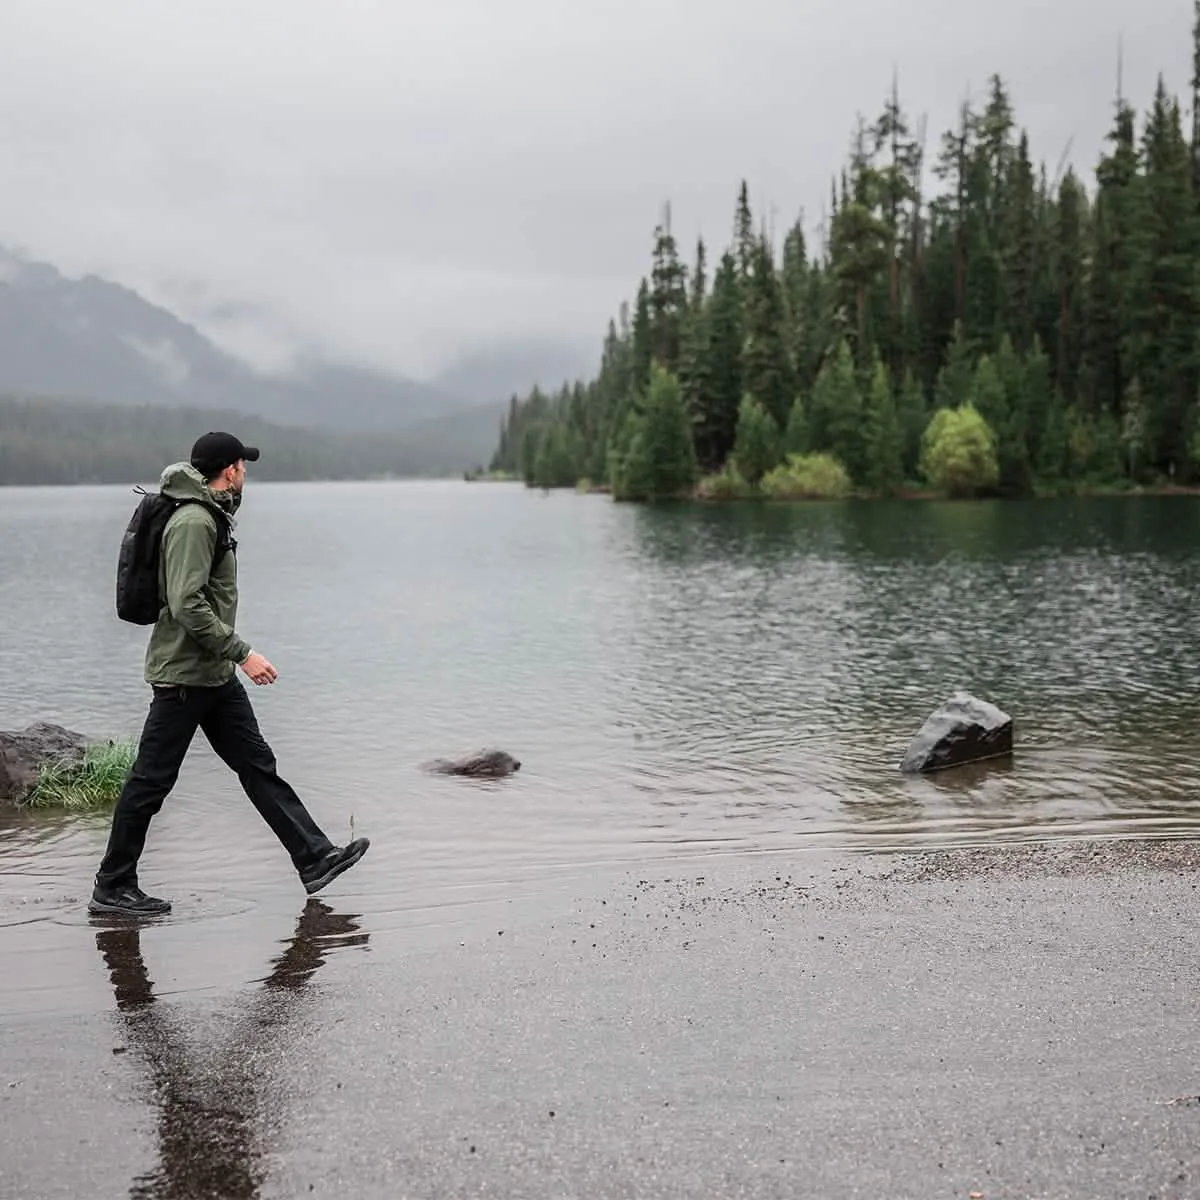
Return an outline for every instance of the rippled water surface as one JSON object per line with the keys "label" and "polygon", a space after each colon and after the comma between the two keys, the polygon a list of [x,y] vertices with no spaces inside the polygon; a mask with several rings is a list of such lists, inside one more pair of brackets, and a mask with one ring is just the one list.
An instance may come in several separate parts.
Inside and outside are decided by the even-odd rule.
{"label": "rippled water surface", "polygon": [[[379,928],[446,924],[479,904],[501,904],[602,867],[709,854],[834,846],[870,849],[1027,837],[1188,833],[1198,825],[1198,500],[1184,497],[962,504],[906,503],[767,507],[621,507],[604,497],[534,493],[512,485],[441,483],[266,485],[251,483],[239,530],[243,633],[280,668],[279,683],[250,693],[282,768],[336,841],[365,832],[374,844],[363,864],[334,887]],[[135,497],[122,488],[0,490],[0,728],[47,718],[95,736],[136,735],[149,698],[140,671],[146,632],[116,621],[112,600],[116,546]],[[201,736],[150,835],[142,883],[175,899],[178,919],[220,933],[242,912],[296,910],[302,899],[286,858]],[[108,820],[0,814],[0,935],[20,954],[50,953],[46,926],[78,927]],[[1011,763],[920,780],[900,777],[896,764],[929,711],[962,686],[1014,713],[1019,750]],[[421,761],[485,744],[505,747],[524,762],[519,776],[490,785],[423,774]],[[52,971],[23,993],[60,983]]]}

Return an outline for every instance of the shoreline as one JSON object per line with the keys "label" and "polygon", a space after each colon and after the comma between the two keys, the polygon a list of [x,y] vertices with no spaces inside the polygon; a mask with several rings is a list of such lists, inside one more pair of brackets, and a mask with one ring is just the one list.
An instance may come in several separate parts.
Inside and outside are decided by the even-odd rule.
{"label": "shoreline", "polygon": [[880,877],[902,883],[950,882],[990,875],[997,878],[1049,878],[1102,876],[1114,870],[1127,870],[1194,873],[1200,878],[1200,834],[1187,833],[1153,838],[1136,835],[1079,838],[1055,837],[1030,842],[1000,841],[996,844],[897,851],[893,857],[901,861]]}
{"label": "shoreline", "polygon": [[[48,1011],[16,1019],[1,1097],[8,1134],[0,1174],[15,1195],[123,1194],[136,1176],[184,1185],[203,1162],[210,1185],[261,1174],[269,1194],[647,1196],[995,1198],[1022,1195],[1194,1195],[1200,1184],[1200,1075],[1195,1065],[1195,906],[1200,840],[1117,839],[864,854],[791,853],[639,865],[594,879],[571,900],[539,903],[428,939],[379,926],[336,888],[313,904],[313,942],[289,940],[243,986],[176,993],[171,964],[213,940],[189,921],[115,933],[83,924],[68,931],[94,982],[95,1009],[64,1018]],[[277,913],[280,935],[295,922]]]}
{"label": "shoreline", "polygon": [[[858,489],[839,497],[804,496],[778,497],[756,494],[703,495],[701,481],[694,489],[676,496],[663,497],[660,502],[691,502],[705,504],[779,504],[885,501],[941,501],[951,503],[1086,499],[1097,498],[1192,496],[1200,495],[1200,485],[1178,485],[1174,484],[1081,486],[1060,491],[1042,489],[1021,495],[987,494],[959,497],[919,487],[903,487],[890,496]],[[520,476],[493,476],[462,477],[466,483],[498,483],[518,485],[529,491],[576,493],[588,495],[612,495],[611,485],[545,487],[526,484]],[[654,502],[638,501],[621,501],[632,504]]]}

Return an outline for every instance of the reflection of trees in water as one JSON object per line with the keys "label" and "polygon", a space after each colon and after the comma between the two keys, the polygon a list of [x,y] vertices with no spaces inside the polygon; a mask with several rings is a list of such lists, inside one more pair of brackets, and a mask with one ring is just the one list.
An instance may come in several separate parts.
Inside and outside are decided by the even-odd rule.
{"label": "reflection of trees in water", "polygon": [[719,564],[766,566],[787,562],[800,554],[836,557],[842,549],[845,509],[840,505],[820,503],[806,504],[764,504],[751,503],[665,504],[638,507],[630,515],[637,554],[662,566],[699,566]]}
{"label": "reflection of trees in water", "polygon": [[263,1109],[260,1057],[271,1035],[280,1033],[297,1012],[298,997],[333,946],[366,944],[369,938],[353,916],[337,914],[320,901],[310,899],[298,920],[294,935],[235,1023],[233,1035],[223,1051],[202,1056],[186,1045],[157,1001],[141,952],[139,927],[123,926],[98,930],[95,939],[109,972],[124,1028],[146,1065],[158,1110],[158,1166],[132,1183],[129,1195],[137,1200],[198,1200],[210,1197],[245,1200],[257,1197],[265,1177],[263,1140],[272,1122]]}
{"label": "reflection of trees in water", "polygon": [[[632,741],[625,758],[649,804],[713,821],[779,812],[779,825],[827,819],[858,835],[941,834],[963,829],[1068,827],[1093,820],[1188,817],[1200,776],[1193,751],[1196,713],[1190,616],[1200,575],[1188,522],[1200,499],[1142,498],[804,504],[666,504],[632,508],[619,521],[623,558],[629,561],[621,640],[607,676],[597,682]],[[902,778],[897,767],[906,747],[929,714],[961,687],[1012,712],[1017,724],[1017,758],[917,779]]]}
{"label": "reflection of trees in water", "polygon": [[640,506],[629,514],[629,525],[639,553],[666,565],[700,565],[708,561],[751,561],[761,564],[802,555],[842,556],[857,561],[908,562],[919,568],[951,560],[1004,563],[1082,553],[1098,556],[1147,555],[1176,567],[1193,559],[1194,540],[1191,536],[1200,497],[1081,497],[1048,499],[948,501],[938,500],[842,502],[672,504]]}
{"label": "reflection of trees in water", "polygon": [[1130,712],[1141,726],[1167,696],[1191,691],[1187,633],[1200,570],[1190,529],[1200,498],[1143,497],[1030,500],[849,502],[832,504],[703,504],[649,507],[626,522],[643,569],[646,610],[700,651],[708,648],[708,621],[735,622],[750,654],[760,642],[768,662],[753,664],[759,676],[785,660],[790,671],[814,672],[826,696],[853,715],[865,704],[874,720],[895,718],[894,737],[960,686],[1027,713],[1046,708],[1063,721],[1079,710],[1106,730]]}

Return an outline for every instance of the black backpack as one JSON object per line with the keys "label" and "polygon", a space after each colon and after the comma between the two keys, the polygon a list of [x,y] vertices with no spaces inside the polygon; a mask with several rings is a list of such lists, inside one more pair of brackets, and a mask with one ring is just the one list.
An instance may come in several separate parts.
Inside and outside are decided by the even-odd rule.
{"label": "black backpack", "polygon": [[[178,500],[137,487],[132,490],[142,496],[124,532],[118,558],[116,582],[116,606],[119,619],[138,625],[156,624],[161,607],[159,593],[159,560],[162,535],[169,517],[183,504],[204,503],[198,499]],[[214,569],[226,552],[236,548],[228,521],[222,518],[218,522],[218,532],[212,563]]]}

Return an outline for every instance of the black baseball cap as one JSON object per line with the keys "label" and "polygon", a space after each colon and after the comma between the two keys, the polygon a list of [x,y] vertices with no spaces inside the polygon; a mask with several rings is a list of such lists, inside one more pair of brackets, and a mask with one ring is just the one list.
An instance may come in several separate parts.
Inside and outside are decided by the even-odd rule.
{"label": "black baseball cap", "polygon": [[260,456],[259,448],[245,445],[238,438],[228,432],[208,432],[197,439],[192,449],[190,460],[192,466],[210,476],[214,475],[242,459],[251,462],[257,461]]}

